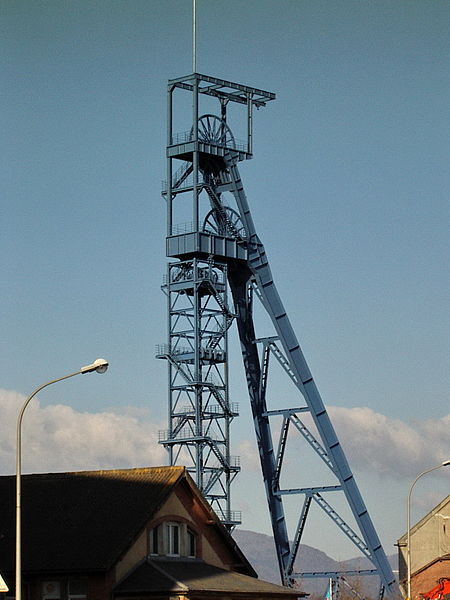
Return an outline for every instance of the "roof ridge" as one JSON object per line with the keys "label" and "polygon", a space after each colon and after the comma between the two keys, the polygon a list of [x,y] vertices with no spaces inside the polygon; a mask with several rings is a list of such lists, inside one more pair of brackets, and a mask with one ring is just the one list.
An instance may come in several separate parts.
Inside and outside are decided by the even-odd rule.
{"label": "roof ridge", "polygon": [[175,583],[181,590],[185,591],[189,591],[189,587],[184,584],[178,580],[156,564],[156,561],[154,561],[149,558],[147,558],[147,564],[150,564],[156,570],[164,576],[166,577]]}
{"label": "roof ridge", "polygon": [[112,469],[104,469],[85,471],[81,471],[67,472],[66,475],[73,475],[98,474],[104,475],[106,476],[124,472],[128,473],[147,473],[151,471],[169,471],[180,472],[184,471],[185,467],[181,466],[150,466],[148,467],[120,468]]}
{"label": "roof ridge", "polygon": [[[181,473],[185,471],[185,467],[176,465],[177,466],[159,466],[139,467],[127,468],[127,467],[111,469],[100,469],[92,470],[70,471],[52,472],[36,473],[28,473],[22,474],[22,477],[29,478],[45,478],[54,479],[81,476],[101,475],[105,477],[119,473],[147,473],[153,471],[172,471],[175,473]],[[15,477],[15,475],[8,475],[11,477]],[[8,477],[7,475],[2,477]]]}
{"label": "roof ridge", "polygon": [[[424,524],[432,518],[445,506],[450,502],[450,494],[444,498],[428,512],[418,521],[413,525],[411,526],[410,533],[412,534],[419,530]],[[405,532],[398,540],[398,542],[405,541],[408,535],[408,532]]]}

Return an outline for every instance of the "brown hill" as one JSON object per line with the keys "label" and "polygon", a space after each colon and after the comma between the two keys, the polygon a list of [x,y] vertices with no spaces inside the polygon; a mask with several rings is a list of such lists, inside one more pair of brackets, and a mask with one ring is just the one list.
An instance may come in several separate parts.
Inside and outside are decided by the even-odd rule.
{"label": "brown hill", "polygon": [[[271,536],[237,528],[233,533],[234,538],[258,574],[261,579],[275,583],[280,584],[280,579],[274,542]],[[301,544],[296,563],[302,571],[322,571],[357,568],[368,568],[369,562],[364,558],[356,558],[345,561],[345,565],[336,561],[325,553],[310,546]],[[378,577],[360,577],[358,581],[354,581],[355,588],[362,592],[363,597],[377,597],[378,591]],[[326,590],[328,583],[328,579],[304,579],[299,586],[302,590],[314,596],[322,597]],[[395,568],[396,556],[392,554],[389,558],[392,567]]]}

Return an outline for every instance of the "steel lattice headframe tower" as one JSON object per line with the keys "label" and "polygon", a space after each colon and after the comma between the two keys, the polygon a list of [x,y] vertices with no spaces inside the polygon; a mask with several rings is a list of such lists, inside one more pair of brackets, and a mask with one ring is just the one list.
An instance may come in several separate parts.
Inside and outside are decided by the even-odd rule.
{"label": "steel lattice headframe tower", "polygon": [[[336,434],[275,286],[264,247],[257,234],[238,169],[238,162],[252,157],[253,110],[276,98],[273,93],[196,73],[168,82],[167,180],[162,191],[167,203],[167,255],[171,260],[163,288],[168,300],[168,343],[158,348],[158,357],[168,360],[169,384],[169,429],[159,439],[169,451],[171,465],[182,461],[194,473],[197,484],[230,530],[240,519],[231,509],[230,486],[239,469],[239,460],[230,456],[229,428],[238,408],[228,400],[228,329],[235,320],[237,324],[261,465],[281,576],[284,585],[291,585],[298,577],[338,577],[342,575],[380,575],[381,592],[395,593],[395,579]],[[294,565],[312,502],[341,530],[370,562],[370,568],[316,573],[296,571]],[[291,430],[300,436],[328,474],[321,485],[294,488],[286,486],[285,459]],[[268,408],[268,377],[272,359],[293,384],[302,402],[294,408]],[[287,495],[302,498],[295,532],[289,538],[283,502]],[[273,324],[274,336],[258,338],[254,318],[255,299]],[[175,93],[186,99],[182,117],[192,119],[186,133],[175,133]],[[230,128],[228,109],[240,106],[244,114],[237,121],[245,131],[245,142],[237,142]],[[342,498],[356,525],[350,526],[328,499],[338,495]],[[277,449],[273,444],[272,429],[278,433]],[[228,286],[233,300],[232,309],[228,303]],[[271,423],[276,417],[281,424],[273,429]],[[218,112],[214,115],[209,106],[214,103]],[[201,103],[208,106],[207,112],[201,111]]]}

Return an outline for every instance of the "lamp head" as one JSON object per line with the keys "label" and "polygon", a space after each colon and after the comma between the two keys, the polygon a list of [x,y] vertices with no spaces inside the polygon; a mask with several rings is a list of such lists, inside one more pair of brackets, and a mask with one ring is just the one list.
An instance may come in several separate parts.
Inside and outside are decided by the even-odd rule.
{"label": "lamp head", "polygon": [[97,358],[93,363],[83,367],[81,367],[80,372],[84,374],[89,373],[95,371],[100,374],[105,373],[107,369],[109,364],[106,360],[102,358]]}
{"label": "lamp head", "polygon": [[450,466],[450,460],[447,460],[442,462],[442,466]]}

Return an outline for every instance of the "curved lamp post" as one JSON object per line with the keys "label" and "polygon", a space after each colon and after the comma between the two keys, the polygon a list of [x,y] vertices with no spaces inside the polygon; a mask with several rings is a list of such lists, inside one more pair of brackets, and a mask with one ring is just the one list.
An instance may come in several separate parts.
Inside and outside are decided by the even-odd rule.
{"label": "curved lamp post", "polygon": [[16,567],[15,590],[15,600],[22,600],[21,591],[21,580],[22,576],[21,571],[21,429],[24,412],[32,398],[40,391],[47,386],[72,377],[79,374],[83,374],[92,372],[105,373],[108,367],[108,363],[105,359],[99,358],[92,363],[81,368],[77,371],[46,383],[38,387],[28,397],[23,404],[19,413],[17,421],[16,440]]}
{"label": "curved lamp post", "polygon": [[413,482],[410,487],[407,500],[407,600],[411,600],[411,537],[410,516],[411,494],[414,487],[418,480],[424,475],[440,468],[444,466],[450,466],[450,460],[446,460],[440,464],[435,466],[420,473]]}

